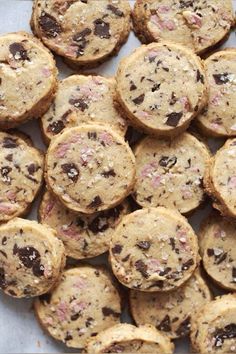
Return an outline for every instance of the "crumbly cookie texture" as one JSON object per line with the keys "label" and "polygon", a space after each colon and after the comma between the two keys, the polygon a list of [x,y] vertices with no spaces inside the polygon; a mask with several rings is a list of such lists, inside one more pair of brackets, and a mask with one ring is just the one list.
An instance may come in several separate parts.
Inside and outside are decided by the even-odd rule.
{"label": "crumbly cookie texture", "polygon": [[0,36],[0,128],[3,129],[13,128],[30,119],[38,117],[45,113],[48,109],[53,99],[57,86],[57,70],[53,56],[42,44],[42,43],[26,32],[19,32],[17,33],[11,33]]}
{"label": "crumbly cookie texture", "polygon": [[128,202],[126,201],[112,209],[89,215],[71,211],[65,207],[60,201],[56,199],[52,193],[46,192],[42,199],[39,210],[39,219],[41,223],[46,224],[53,228],[57,231],[57,237],[62,240],[65,246],[67,256],[77,259],[80,259],[94,257],[108,251],[112,234],[123,216],[129,212]]}
{"label": "crumbly cookie texture", "polygon": [[236,182],[236,175],[235,171],[236,165],[235,159],[236,149],[236,139],[230,139],[226,141],[223,147],[216,152],[215,156],[210,159],[209,164],[204,177],[204,184],[207,192],[213,199],[213,206],[220,211],[223,215],[231,217],[236,217],[236,188],[235,190]]}
{"label": "crumbly cookie texture", "polygon": [[108,272],[97,267],[87,266],[80,267],[67,270],[62,274],[61,281],[53,291],[37,299],[35,303],[35,308],[36,314],[43,328],[53,337],[63,342],[69,347],[80,349],[84,348],[87,340],[92,337],[97,335],[97,333],[119,323],[121,311],[120,298],[117,290],[112,281]]}
{"label": "crumbly cookie texture", "polygon": [[189,280],[181,287],[174,291],[167,293],[146,293],[144,292],[131,290],[130,295],[130,307],[132,315],[137,325],[142,325],[146,323],[150,323],[170,338],[173,339],[187,336],[190,331],[190,322],[193,312],[198,311],[200,307],[211,300],[212,298],[210,291],[206,283],[200,274],[199,270],[196,270]]}
{"label": "crumbly cookie texture", "polygon": [[56,238],[56,234],[54,230],[48,227],[39,224],[35,221],[31,221],[19,218],[15,218],[10,221],[0,226],[0,288],[8,295],[19,298],[37,296],[45,293],[51,289],[55,285],[59,278],[65,263],[64,247],[62,242]]}
{"label": "crumbly cookie texture", "polygon": [[137,203],[144,207],[155,207],[162,206],[177,210],[182,213],[189,213],[198,207],[204,198],[204,194],[202,182],[205,171],[210,155],[206,145],[189,133],[185,133],[170,141],[160,140],[150,137],[144,138],[135,148],[136,165],[137,177],[133,195]]}
{"label": "crumbly cookie texture", "polygon": [[197,53],[201,53],[223,40],[229,34],[230,30],[234,23],[234,14],[232,0],[212,0],[208,1],[202,0],[198,1],[168,0],[137,0],[134,7],[133,16],[134,30],[142,42],[145,43],[164,41],[170,41],[181,44],[188,47]]}
{"label": "crumbly cookie texture", "polygon": [[2,132],[0,132],[0,222],[7,221],[17,216],[20,216],[26,214],[38,192],[41,186],[43,179],[43,169],[44,161],[43,154],[35,148],[31,146],[29,140],[15,132],[13,134]]}
{"label": "crumbly cookie texture", "polygon": [[160,291],[160,292],[173,290],[184,284],[190,277],[197,266],[198,260],[198,248],[197,237],[185,218],[179,212],[169,209],[160,207],[158,208],[141,209],[123,217],[121,222],[116,229],[112,237],[110,248],[110,261],[113,272],[120,282],[129,288],[149,292]]}
{"label": "crumbly cookie texture", "polygon": [[87,123],[93,123],[108,124],[121,135],[124,136],[127,128],[127,122],[121,115],[115,107],[113,101],[115,94],[115,82],[114,78],[107,78],[99,76],[72,75],[60,82],[56,96],[54,101],[47,113],[42,117],[41,121],[42,131],[46,142],[48,142],[56,135],[61,132],[64,128],[76,126]]}
{"label": "crumbly cookie texture", "polygon": [[106,330],[101,332],[95,337],[88,341],[87,347],[87,351],[89,354],[112,353],[148,353],[165,354],[169,354],[173,353],[174,349],[174,344],[164,335],[157,331],[155,327],[150,325],[145,325],[138,327],[125,323],[123,323],[114,326]]}
{"label": "crumbly cookie texture", "polygon": [[207,78],[209,85],[209,97],[207,106],[204,108],[202,113],[197,116],[196,121],[197,124],[203,133],[207,135],[214,136],[231,137],[236,135],[236,117],[233,109],[236,97],[235,85],[236,83],[236,49],[232,48],[217,52],[206,59],[205,64]]}
{"label": "crumbly cookie texture", "polygon": [[236,325],[235,321],[236,317],[236,294],[229,294],[217,298],[213,301],[205,305],[192,317],[191,332],[191,339],[192,345],[195,351],[201,354],[212,353],[218,353],[222,354],[235,353],[236,349]]}
{"label": "crumbly cookie texture", "polygon": [[235,240],[236,228],[233,221],[227,220],[214,213],[203,222],[199,235],[200,251],[204,268],[211,278],[220,286],[229,290],[236,291],[236,257]]}
{"label": "crumbly cookie texture", "polygon": [[120,0],[116,1],[110,0],[88,0],[84,1],[76,0],[68,0],[64,1],[56,0],[35,0],[34,3],[31,21],[31,26],[32,30],[43,42],[47,46],[57,54],[65,58],[67,63],[73,67],[77,68],[81,67],[96,66],[118,52],[123,43],[127,40],[130,30],[130,8],[128,0]]}
{"label": "crumbly cookie texture", "polygon": [[180,45],[168,43],[153,43],[148,45],[144,45],[134,50],[132,54],[121,60],[116,76],[117,84],[117,94],[116,99],[127,116],[136,127],[145,132],[161,136],[173,137],[186,130],[190,122],[205,105],[207,101],[207,86],[204,69],[200,59],[190,50]]}
{"label": "crumbly cookie texture", "polygon": [[84,125],[80,127],[69,128],[53,139],[49,147],[46,157],[46,178],[49,189],[57,196],[66,207],[75,211],[91,214],[117,206],[131,191],[135,182],[135,158],[130,148],[121,136],[107,126],[101,126],[95,125]]}

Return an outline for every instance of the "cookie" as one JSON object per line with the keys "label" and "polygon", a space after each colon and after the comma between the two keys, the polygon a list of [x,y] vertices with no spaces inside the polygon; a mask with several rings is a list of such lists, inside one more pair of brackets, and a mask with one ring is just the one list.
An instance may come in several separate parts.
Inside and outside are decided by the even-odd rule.
{"label": "cookie", "polygon": [[121,312],[120,299],[117,289],[113,284],[108,273],[102,269],[90,266],[82,266],[80,267],[64,271],[59,285],[51,292],[38,298],[35,303],[35,308],[36,314],[42,326],[52,337],[63,342],[69,347],[80,349],[84,348],[86,342],[89,338],[97,335],[97,333],[119,323],[120,316]]}
{"label": "cookie", "polygon": [[130,295],[130,307],[132,315],[137,325],[142,325],[146,323],[150,323],[160,331],[166,334],[169,338],[173,339],[183,337],[189,334],[190,330],[190,322],[192,313],[199,310],[201,306],[210,301],[212,297],[209,288],[201,276],[198,270],[196,270],[189,280],[181,287],[174,291],[167,293],[146,293],[144,292],[131,290]]}
{"label": "cookie", "polygon": [[118,52],[127,39],[130,31],[130,7],[127,0],[107,0],[99,1],[87,0],[83,1],[75,0],[68,0],[64,1],[56,0],[34,0],[33,12],[31,20],[31,27],[34,34],[40,38],[44,44],[57,54],[66,59],[67,64],[75,68],[96,66]]}
{"label": "cookie", "polygon": [[144,45],[134,50],[132,54],[121,60],[116,76],[117,82],[117,92],[116,99],[127,116],[136,127],[145,132],[161,136],[173,137],[186,130],[192,120],[201,109],[205,106],[207,99],[207,87],[203,67],[199,58],[190,50],[182,46],[174,44],[153,43],[146,46]]}
{"label": "cookie", "polygon": [[115,95],[115,80],[112,78],[107,78],[99,76],[72,75],[60,82],[56,96],[54,101],[47,113],[42,117],[41,121],[42,131],[46,142],[48,142],[56,135],[61,132],[64,128],[76,126],[86,123],[101,123],[109,125],[120,134],[124,137],[127,127],[127,123],[122,117],[120,113],[114,108],[113,98]]}
{"label": "cookie", "polygon": [[133,14],[133,18],[134,28],[137,35],[143,43],[157,42],[162,41],[169,41],[181,44],[191,49],[197,53],[201,53],[216,45],[228,36],[230,30],[234,23],[234,12],[231,0],[212,0],[208,1],[202,0],[198,1],[168,0],[137,0],[134,7]]}
{"label": "cookie", "polygon": [[49,192],[46,192],[42,199],[39,210],[39,219],[41,223],[48,225],[57,231],[57,237],[63,241],[66,251],[66,255],[76,259],[80,259],[94,257],[108,251],[110,240],[115,228],[121,220],[122,216],[128,213],[129,209],[128,203],[124,202],[116,207],[112,209],[89,215],[73,212],[68,209]]}
{"label": "cookie", "polygon": [[57,69],[52,55],[39,41],[29,34],[25,32],[20,32],[16,33],[11,33],[0,36],[0,129],[8,129],[16,126],[30,119],[40,116],[47,111],[53,99],[57,86]]}
{"label": "cookie", "polygon": [[137,203],[143,207],[155,207],[162,206],[173,209],[177,209],[181,213],[189,213],[198,207],[202,201],[204,196],[202,182],[205,171],[210,155],[206,146],[191,134],[187,133],[183,134],[170,141],[156,139],[151,137],[147,137],[137,144],[135,151],[137,178],[133,195]]}
{"label": "cookie", "polygon": [[123,323],[114,326],[105,330],[101,332],[95,337],[90,339],[87,345],[87,350],[88,354],[111,353],[148,353],[165,354],[169,354],[173,353],[174,349],[174,345],[167,337],[163,335],[153,327],[149,325],[139,326],[141,327],[136,327],[130,324]]}
{"label": "cookie", "polygon": [[230,294],[217,298],[213,301],[207,304],[197,313],[192,318],[192,322],[191,341],[194,349],[200,354],[213,353],[236,353],[236,325],[235,321],[236,315],[236,294]]}
{"label": "cookie", "polygon": [[216,214],[213,214],[204,221],[199,237],[200,245],[200,251],[204,268],[210,277],[220,286],[229,290],[236,291],[236,258],[235,241],[236,227],[233,222],[225,219]]}
{"label": "cookie", "polygon": [[204,177],[204,182],[206,190],[213,199],[213,207],[219,210],[224,215],[231,217],[236,217],[236,175],[235,171],[236,167],[236,163],[235,159],[236,153],[236,139],[228,139],[222,148],[216,152],[215,156],[210,159],[209,164]]}
{"label": "cookie", "polygon": [[70,128],[67,129],[53,139],[49,147],[46,157],[46,178],[49,189],[58,197],[65,206],[72,210],[84,213],[90,214],[117,206],[131,191],[135,181],[135,158],[130,148],[124,139],[107,126],[101,126],[95,125],[84,125],[80,127]]}
{"label": "cookie", "polygon": [[189,279],[197,265],[198,261],[198,247],[197,238],[193,230],[184,217],[176,211],[169,209],[160,207],[158,208],[150,208],[138,210],[124,217],[112,236],[110,248],[110,261],[113,272],[119,281],[128,288],[150,292],[158,291],[162,292],[176,289]]}
{"label": "cookie", "polygon": [[206,73],[209,84],[209,97],[207,107],[204,108],[202,113],[198,115],[196,122],[202,132],[209,136],[224,137],[231,137],[236,135],[236,118],[233,109],[236,97],[235,89],[236,79],[236,65],[235,61],[236,57],[236,49],[230,49],[224,50],[216,53],[207,58],[205,62]]}
{"label": "cookie", "polygon": [[44,161],[42,153],[32,146],[29,145],[29,141],[23,136],[17,133],[11,134],[4,132],[0,132],[0,222],[7,221],[17,216],[21,216],[27,213],[41,186],[43,179],[43,167]]}
{"label": "cookie", "polygon": [[60,275],[65,262],[64,249],[63,243],[55,237],[56,233],[52,228],[38,224],[36,221],[31,221],[19,218],[15,218],[6,223],[0,225],[0,288],[8,295],[19,298],[37,296],[47,292],[56,284]]}

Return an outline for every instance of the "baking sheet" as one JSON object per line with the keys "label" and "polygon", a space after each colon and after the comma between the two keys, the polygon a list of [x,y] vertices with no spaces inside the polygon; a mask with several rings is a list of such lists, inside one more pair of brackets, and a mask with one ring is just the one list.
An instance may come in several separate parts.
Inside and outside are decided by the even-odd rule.
{"label": "baking sheet", "polygon": [[[32,300],[17,300],[0,293],[0,353],[67,353],[78,352],[78,350],[70,349],[44,334],[41,328],[35,318],[32,308]],[[30,32],[29,22],[31,14],[32,0],[0,0],[0,34],[22,30]],[[93,71],[103,75],[111,75],[115,74],[118,63],[122,57],[130,53],[136,47],[141,44],[132,32],[128,41],[122,48],[118,56],[109,61]],[[46,150],[41,138],[38,122],[31,122],[22,126],[20,129],[30,135],[36,146],[44,150]],[[201,219],[212,210],[208,204],[200,210],[195,213],[188,219],[197,232]],[[188,339],[176,340],[176,353],[189,353],[189,343]],[[58,57],[57,62],[60,73],[60,78],[64,78],[73,73]],[[233,31],[228,40],[222,47],[236,47],[236,41],[235,32]],[[219,140],[209,142],[212,150],[215,150],[225,142],[220,138]],[[37,219],[37,212],[38,200],[36,200],[33,208],[28,218],[31,219]],[[122,320],[127,322],[131,320],[125,310]],[[99,257],[94,263],[104,262],[104,257]],[[134,1],[130,0],[131,6],[133,6]],[[233,3],[236,10],[236,0]]]}

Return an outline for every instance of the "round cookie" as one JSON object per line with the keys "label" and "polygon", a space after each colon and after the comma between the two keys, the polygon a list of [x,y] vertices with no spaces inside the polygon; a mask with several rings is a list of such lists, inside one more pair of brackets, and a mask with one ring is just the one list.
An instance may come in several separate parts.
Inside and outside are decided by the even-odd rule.
{"label": "round cookie", "polygon": [[229,34],[230,30],[234,23],[234,14],[232,0],[212,0],[208,1],[202,0],[195,1],[171,0],[136,0],[133,12],[133,17],[134,29],[137,35],[143,43],[157,42],[162,41],[169,41],[181,44],[192,49],[195,53],[201,53],[220,42]]}
{"label": "round cookie", "polygon": [[180,288],[174,291],[167,293],[148,293],[132,290],[130,293],[130,306],[132,315],[137,325],[142,325],[146,323],[150,323],[160,331],[166,334],[171,339],[183,337],[189,334],[190,330],[190,321],[193,312],[198,311],[200,307],[211,300],[211,294],[205,282],[201,276],[198,270],[196,270],[189,280]]}
{"label": "round cookie", "polygon": [[228,137],[236,135],[236,119],[233,107],[234,107],[236,96],[235,86],[236,82],[236,49],[228,49],[215,53],[206,59],[205,64],[207,78],[209,85],[209,98],[207,107],[197,117],[196,122],[199,127],[205,134],[218,137],[219,136]]}
{"label": "round cookie", "polygon": [[57,70],[53,56],[39,41],[29,34],[25,32],[20,32],[16,33],[11,33],[0,36],[0,129],[6,129],[14,127],[32,118],[39,117],[47,111],[53,99],[57,86]]}
{"label": "round cookie", "polygon": [[204,268],[210,277],[220,286],[229,290],[236,291],[236,252],[235,245],[236,227],[233,221],[226,220],[218,215],[217,214],[213,214],[205,220],[202,226],[199,239],[200,243],[200,251]]}
{"label": "round cookie", "polygon": [[236,317],[236,294],[229,294],[218,298],[202,307],[199,312],[195,314],[192,318],[191,329],[192,327],[191,336],[191,341],[194,349],[201,354],[212,353],[227,354],[236,352],[236,325],[235,321]]}
{"label": "round cookie", "polygon": [[135,180],[135,158],[130,148],[124,139],[107,126],[101,126],[95,125],[85,125],[78,127],[65,129],[62,133],[53,139],[49,147],[46,157],[46,178],[49,189],[60,199],[65,206],[72,210],[84,213],[90,214],[117,206],[132,190]]}
{"label": "round cookie", "polygon": [[204,177],[204,184],[207,192],[214,199],[213,206],[220,211],[223,215],[231,217],[236,217],[236,188],[235,190],[236,182],[236,162],[235,158],[236,154],[236,139],[228,139],[222,148],[216,152],[215,156],[210,159],[209,164]]}
{"label": "round cookie", "polygon": [[56,238],[56,232],[52,229],[46,226],[38,224],[36,221],[31,221],[19,218],[15,218],[6,223],[0,225],[0,288],[8,295],[19,298],[37,296],[47,292],[55,285],[65,264],[64,247],[62,242]]}
{"label": "round cookie", "polygon": [[205,105],[207,100],[207,87],[203,67],[199,58],[190,50],[179,45],[167,43],[153,43],[146,46],[144,45],[134,50],[132,54],[122,60],[119,65],[116,77],[117,81],[117,94],[116,99],[127,116],[136,127],[145,132],[161,136],[173,137],[179,134],[189,126],[190,122]]}
{"label": "round cookie", "polygon": [[115,108],[113,101],[115,94],[115,80],[112,78],[107,78],[99,76],[72,75],[60,82],[56,96],[54,101],[47,113],[41,118],[41,124],[44,137],[46,142],[48,142],[57,134],[61,132],[64,128],[76,126],[86,123],[101,123],[110,125],[115,130],[119,133],[124,136],[127,128],[126,122]]}
{"label": "round cookie", "polygon": [[39,208],[39,219],[41,223],[46,224],[53,228],[57,231],[57,237],[63,241],[66,251],[66,255],[76,259],[80,259],[94,257],[108,251],[110,240],[115,228],[120,221],[123,215],[127,214],[129,210],[128,202],[124,202],[116,207],[112,209],[89,215],[73,212],[68,209],[49,192],[45,192]]}
{"label": "round cookie", "polygon": [[191,276],[198,263],[198,247],[197,238],[193,230],[184,217],[176,211],[169,209],[160,207],[138,210],[124,217],[121,222],[117,227],[112,237],[110,248],[110,261],[113,272],[119,281],[126,287],[142,291],[152,292],[157,291],[163,292],[173,290],[177,288],[187,281]]}
{"label": "round cookie", "polygon": [[31,26],[32,30],[43,42],[47,46],[57,54],[65,58],[67,63],[74,68],[95,66],[106,60],[111,56],[115,55],[126,41],[130,31],[130,7],[127,0],[119,0],[115,1],[111,0],[84,0],[86,1],[72,0],[61,1],[59,0],[34,0],[33,12],[31,20]]}
{"label": "round cookie", "polygon": [[137,203],[143,207],[155,207],[162,206],[177,210],[181,213],[189,213],[198,207],[204,198],[204,194],[202,185],[202,181],[210,155],[206,146],[191,134],[184,133],[170,141],[160,140],[151,137],[147,137],[137,144],[135,151],[137,177],[133,195]]}
{"label": "round cookie", "polygon": [[101,332],[95,337],[88,341],[87,348],[86,347],[88,354],[115,353],[146,353],[165,354],[169,354],[173,353],[174,349],[174,344],[165,336],[159,332],[153,327],[149,325],[139,326],[141,327],[136,327],[130,324],[123,323],[114,326],[105,330]]}
{"label": "round cookie", "polygon": [[99,268],[88,266],[82,266],[80,267],[64,271],[62,275],[61,281],[53,291],[37,299],[35,303],[35,308],[36,314],[43,328],[54,338],[62,341],[69,347],[80,349],[84,348],[86,341],[90,338],[94,336],[99,332],[119,323],[121,311],[120,298],[117,289],[113,284],[108,272]]}
{"label": "round cookie", "polygon": [[11,134],[3,132],[0,132],[0,222],[7,221],[16,216],[21,216],[27,213],[42,184],[43,178],[43,169],[44,161],[42,153],[32,146],[30,146],[31,142],[21,135],[17,133]]}

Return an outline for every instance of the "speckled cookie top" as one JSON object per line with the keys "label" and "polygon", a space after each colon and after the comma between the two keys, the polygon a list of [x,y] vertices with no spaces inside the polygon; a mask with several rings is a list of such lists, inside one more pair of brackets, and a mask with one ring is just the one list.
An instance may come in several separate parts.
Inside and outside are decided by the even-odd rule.
{"label": "speckled cookie top", "polygon": [[184,283],[191,275],[196,267],[198,259],[198,250],[197,239],[191,227],[183,216],[177,212],[169,209],[159,207],[159,208],[142,209],[134,212],[124,217],[116,229],[112,237],[110,248],[110,260],[113,271],[116,276],[121,283],[130,288],[148,292],[173,290]]}
{"label": "speckled cookie top", "polygon": [[130,118],[132,120],[142,128],[157,134],[163,135],[174,134],[174,129],[187,125],[205,103],[207,94],[206,90],[205,75],[200,60],[189,50],[179,45],[171,44],[161,44],[153,43],[146,46],[142,46],[138,48],[129,56],[125,58],[120,62],[117,73],[117,99]]}
{"label": "speckled cookie top", "polygon": [[92,266],[85,266],[68,270],[63,273],[60,284],[50,293],[43,296],[36,300],[35,307],[36,313],[42,325],[53,337],[62,341],[69,347],[80,348],[84,348],[87,339],[94,336],[99,332],[120,322],[121,309],[120,304],[120,297],[110,278],[109,274],[103,270]]}
{"label": "speckled cookie top", "polygon": [[96,122],[110,125],[115,130],[122,135],[124,135],[127,128],[127,123],[120,113],[115,109],[113,100],[115,93],[115,80],[112,78],[107,78],[99,76],[94,76],[74,75],[60,81],[56,97],[48,112],[42,117],[42,129],[47,141],[56,135],[61,132],[64,128],[76,126],[86,123]]}
{"label": "speckled cookie top", "polygon": [[27,142],[18,136],[16,135],[3,132],[0,132],[0,222],[9,220],[16,216],[22,215],[26,211],[30,204],[34,199],[42,183],[43,175],[43,156],[36,148],[29,146]]}
{"label": "speckled cookie top", "polygon": [[47,172],[46,177],[49,187],[60,199],[67,207],[73,210],[90,214],[116,206],[129,194],[135,181],[135,159],[131,150],[122,138],[112,130],[106,126],[92,125],[84,125],[80,127],[67,129],[61,134],[52,140],[46,158],[46,166]]}

